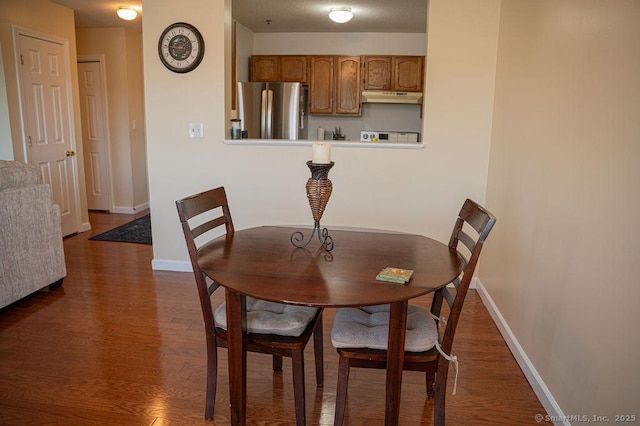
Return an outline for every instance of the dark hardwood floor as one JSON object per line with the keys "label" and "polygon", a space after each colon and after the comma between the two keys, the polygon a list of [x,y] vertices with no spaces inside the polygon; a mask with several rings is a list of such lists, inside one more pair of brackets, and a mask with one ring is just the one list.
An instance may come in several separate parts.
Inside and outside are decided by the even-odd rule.
{"label": "dark hardwood floor", "polygon": [[[90,213],[92,231],[66,238],[64,242],[67,272],[63,287],[51,292],[39,292],[0,311],[0,425],[174,425],[229,424],[226,349],[220,349],[220,367],[215,422],[203,420],[205,383],[205,344],[201,314],[192,274],[151,270],[152,246],[138,244],[89,241],[89,237],[144,215],[147,211],[134,215]],[[544,411],[475,291],[471,290],[465,306],[453,350],[460,362],[457,396],[447,396],[447,423],[453,425],[537,425],[534,416]],[[295,424],[290,360],[285,360],[284,373],[274,374],[271,369],[271,359],[265,355],[248,354],[248,415],[250,424]],[[325,310],[325,387],[315,388],[312,348],[306,350],[307,419],[312,424],[333,424],[337,358],[329,336],[334,311]],[[354,425],[380,425],[384,423],[384,371],[353,369],[351,374],[346,424]],[[400,424],[405,425],[432,425],[433,402],[425,397],[424,375],[418,373],[404,372]],[[214,296],[219,302],[225,297],[222,290]],[[448,385],[452,389],[454,373],[452,368]]]}

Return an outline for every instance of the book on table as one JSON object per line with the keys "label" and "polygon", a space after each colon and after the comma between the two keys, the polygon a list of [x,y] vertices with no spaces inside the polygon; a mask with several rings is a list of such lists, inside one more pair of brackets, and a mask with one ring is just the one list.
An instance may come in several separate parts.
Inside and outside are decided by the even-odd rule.
{"label": "book on table", "polygon": [[407,283],[411,278],[414,271],[413,270],[405,269],[394,267],[385,267],[376,277],[376,279],[382,281],[403,284]]}

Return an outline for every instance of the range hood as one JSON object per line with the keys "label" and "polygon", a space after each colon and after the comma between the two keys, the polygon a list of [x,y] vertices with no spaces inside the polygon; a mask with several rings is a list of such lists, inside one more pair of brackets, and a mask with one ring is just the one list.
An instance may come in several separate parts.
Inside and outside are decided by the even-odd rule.
{"label": "range hood", "polygon": [[385,103],[408,104],[422,104],[423,92],[409,92],[387,91],[363,91],[361,99],[363,103]]}

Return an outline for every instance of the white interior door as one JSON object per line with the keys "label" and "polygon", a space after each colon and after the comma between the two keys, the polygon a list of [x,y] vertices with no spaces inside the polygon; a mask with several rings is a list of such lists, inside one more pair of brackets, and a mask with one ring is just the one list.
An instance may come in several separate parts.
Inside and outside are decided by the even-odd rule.
{"label": "white interior door", "polygon": [[79,88],[81,109],[83,148],[88,209],[97,210],[112,211],[110,176],[110,168],[109,145],[104,72],[103,64],[99,60],[93,61],[82,61],[78,63]]}
{"label": "white interior door", "polygon": [[28,163],[38,166],[41,171],[43,182],[51,185],[53,202],[59,205],[61,211],[63,236],[80,231],[77,193],[77,170],[74,147],[72,143],[72,131],[70,107],[70,84],[67,49],[66,42],[50,39],[45,36],[36,36],[18,32],[17,45],[20,83],[26,145],[26,154]]}

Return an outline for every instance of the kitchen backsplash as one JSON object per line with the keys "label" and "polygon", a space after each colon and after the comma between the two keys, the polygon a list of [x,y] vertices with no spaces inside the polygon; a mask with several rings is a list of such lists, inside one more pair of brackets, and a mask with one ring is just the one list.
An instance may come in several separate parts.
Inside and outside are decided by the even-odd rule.
{"label": "kitchen backsplash", "polygon": [[308,116],[308,131],[309,139],[317,139],[317,130],[319,126],[325,129],[327,139],[331,139],[331,133],[335,128],[339,128],[347,141],[360,141],[360,130],[377,130],[407,132],[422,132],[421,105],[385,104],[362,104],[362,116],[332,116],[312,115]]}

